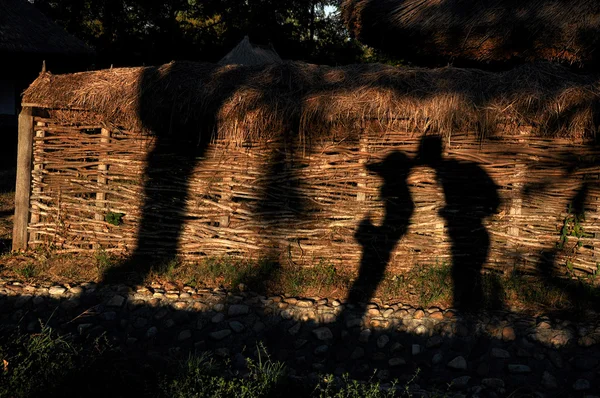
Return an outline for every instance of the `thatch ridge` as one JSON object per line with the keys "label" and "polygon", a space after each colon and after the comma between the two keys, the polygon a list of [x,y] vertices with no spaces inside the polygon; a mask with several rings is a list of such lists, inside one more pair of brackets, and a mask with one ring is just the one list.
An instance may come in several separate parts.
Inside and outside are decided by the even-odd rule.
{"label": "thatch ridge", "polygon": [[359,131],[366,122],[380,124],[382,129],[390,129],[402,123],[416,130],[449,134],[455,131],[471,131],[487,136],[528,128],[539,135],[580,137],[596,134],[600,83],[597,76],[575,74],[560,66],[551,64],[524,65],[508,72],[497,73],[448,67],[438,69],[398,68],[377,64],[366,64],[337,67],[320,66],[296,62],[251,67],[185,62],[173,62],[159,67],[120,68],[63,75],[41,74],[24,93],[23,102],[52,108],[89,110],[102,115],[105,123],[152,133],[173,128],[173,121],[187,130],[239,141],[269,139],[276,135],[292,131],[304,138],[316,137],[341,131],[345,134]]}
{"label": "thatch ridge", "polygon": [[600,46],[600,2],[592,0],[377,0],[344,0],[342,6],[344,19],[351,32],[364,43],[405,58],[420,57],[441,57],[447,60],[458,59],[504,62],[510,60],[530,61],[535,60],[559,61],[584,65],[597,64],[599,59],[598,50]]}
{"label": "thatch ridge", "polygon": [[38,10],[31,4],[25,0],[0,0],[0,52],[15,53],[53,54],[72,55],[90,55],[95,51],[79,39],[69,34]]}
{"label": "thatch ridge", "polygon": [[249,66],[262,65],[272,63],[280,63],[283,61],[271,46],[261,46],[251,43],[248,36],[245,36],[239,44],[235,47],[218,62],[221,65],[245,65]]}

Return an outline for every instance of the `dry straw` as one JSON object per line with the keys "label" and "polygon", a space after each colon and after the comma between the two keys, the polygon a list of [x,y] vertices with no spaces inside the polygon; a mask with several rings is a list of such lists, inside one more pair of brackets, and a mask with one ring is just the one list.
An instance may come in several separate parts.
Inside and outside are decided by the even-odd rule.
{"label": "dry straw", "polygon": [[350,31],[364,43],[395,53],[400,57],[441,57],[446,60],[461,59],[488,62],[503,62],[511,60],[548,60],[587,65],[598,63],[598,35],[600,31],[600,3],[595,0],[524,0],[518,1],[500,0],[344,0],[342,4],[343,16]]}

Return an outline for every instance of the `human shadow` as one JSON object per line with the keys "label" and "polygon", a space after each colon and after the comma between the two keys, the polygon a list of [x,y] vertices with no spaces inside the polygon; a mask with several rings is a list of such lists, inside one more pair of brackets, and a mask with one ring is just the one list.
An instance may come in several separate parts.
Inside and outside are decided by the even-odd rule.
{"label": "human shadow", "polygon": [[[108,268],[101,280],[105,283],[141,283],[151,271],[178,259],[185,224],[195,221],[186,209],[191,199],[190,185],[194,177],[193,172],[206,156],[207,150],[223,129],[220,111],[236,92],[257,84],[257,79],[289,74],[289,68],[283,70],[275,68],[264,70],[264,66],[248,67],[239,65],[222,67],[218,65],[187,62],[174,62],[158,67],[144,68],[139,83],[137,117],[141,124],[140,129],[152,137],[153,142],[145,161],[140,219],[136,236],[136,244],[131,254],[118,266]],[[272,147],[273,155],[264,166],[260,190],[262,195],[258,205],[254,212],[266,220],[266,225],[279,224],[284,215],[291,215],[290,220],[302,212],[302,201],[295,191],[274,195],[273,180],[282,174],[290,179],[290,184],[299,184],[294,168],[286,157],[285,149],[294,138],[286,136]],[[272,102],[265,91],[260,91],[253,109],[269,107]],[[277,262],[275,251],[277,242],[271,242],[260,257]],[[211,221],[211,226],[221,226],[221,221]],[[209,200],[223,200],[217,194]],[[290,125],[293,131],[294,121],[288,121]],[[247,111],[252,112],[253,108],[248,106]],[[280,204],[282,197],[288,200]]]}
{"label": "human shadow", "polygon": [[489,234],[482,222],[485,218],[497,212],[500,204],[497,186],[484,169],[474,163],[442,158],[442,139],[438,136],[425,136],[421,139],[416,162],[433,168],[444,193],[446,206],[440,210],[440,215],[445,221],[451,243],[453,292],[454,307],[462,311],[476,311],[481,309],[485,299],[483,290],[481,270],[488,257],[490,242]]}
{"label": "human shadow", "polygon": [[[582,309],[591,308],[597,311],[600,307],[600,290],[596,287],[588,284],[579,279],[575,280],[563,277],[565,276],[556,273],[557,258],[567,243],[565,239],[566,231],[561,231],[562,236],[560,241],[553,247],[541,252],[537,267],[540,276],[547,285],[547,286],[558,289],[566,294],[572,309],[577,312]],[[566,210],[569,215],[575,219],[577,223],[585,218],[585,206],[589,194],[590,182],[584,181],[569,202]]]}
{"label": "human shadow", "polygon": [[407,232],[410,220],[415,208],[407,183],[407,178],[411,168],[412,162],[410,158],[402,152],[394,151],[381,162],[368,164],[367,169],[381,177],[384,181],[380,191],[381,198],[385,203],[385,214],[381,226],[374,226],[369,215],[361,221],[355,235],[355,239],[363,248],[358,277],[349,291],[347,302],[354,306],[370,301],[383,277],[392,252],[399,241]]}

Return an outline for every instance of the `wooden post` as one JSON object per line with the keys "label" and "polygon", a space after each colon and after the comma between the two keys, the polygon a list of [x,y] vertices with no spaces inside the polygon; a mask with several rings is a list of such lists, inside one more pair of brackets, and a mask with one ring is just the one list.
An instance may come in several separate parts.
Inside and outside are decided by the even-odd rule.
{"label": "wooden post", "polygon": [[100,212],[95,214],[95,221],[102,221],[105,219],[104,210],[103,210],[106,206],[106,191],[108,164],[104,163],[108,154],[108,150],[107,145],[110,141],[111,133],[109,129],[101,128],[101,149],[99,155],[98,175],[97,180],[99,190],[96,194],[96,205],[100,210]]}
{"label": "wooden post", "polygon": [[15,205],[15,211],[13,233],[12,250],[23,250],[27,248],[28,240],[28,234],[27,230],[29,219],[29,211],[31,187],[32,154],[33,142],[33,110],[29,107],[24,107],[19,116],[18,139],[17,169],[16,180]]}
{"label": "wooden post", "polygon": [[[357,193],[357,201],[366,201],[366,181],[368,174],[366,169],[366,165],[368,160],[365,155],[368,151],[368,140],[366,134],[363,129],[361,133],[359,144],[359,158],[358,162],[363,166],[359,174],[359,181],[361,181],[357,183],[358,192]],[[356,214],[360,217],[362,217],[362,214]]]}
{"label": "wooden post", "polygon": [[[37,144],[34,142],[32,146],[33,155],[32,156],[32,182],[31,191],[35,201],[35,197],[39,197],[42,193],[43,171],[44,167],[43,158],[43,145]],[[39,206],[32,203],[30,203],[30,225],[34,225],[40,222],[40,210]],[[47,124],[43,122],[36,122],[35,137],[38,138],[45,138],[45,130],[42,128]],[[33,242],[37,241],[39,238],[39,234],[30,235],[29,240]]]}

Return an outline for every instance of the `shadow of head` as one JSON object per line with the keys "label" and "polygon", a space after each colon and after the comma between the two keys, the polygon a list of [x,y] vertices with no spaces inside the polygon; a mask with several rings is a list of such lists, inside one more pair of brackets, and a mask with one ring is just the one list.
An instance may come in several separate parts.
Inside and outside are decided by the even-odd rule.
{"label": "shadow of head", "polygon": [[415,161],[416,164],[421,165],[425,165],[429,166],[434,167],[440,163],[442,159],[443,143],[441,137],[437,136],[424,136],[421,140],[419,146],[417,155]]}
{"label": "shadow of head", "polygon": [[401,176],[405,176],[410,171],[413,161],[405,154],[398,151],[394,151],[384,158],[386,159],[379,162],[370,163],[366,165],[366,169],[387,181],[397,179]]}

